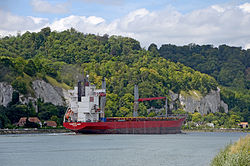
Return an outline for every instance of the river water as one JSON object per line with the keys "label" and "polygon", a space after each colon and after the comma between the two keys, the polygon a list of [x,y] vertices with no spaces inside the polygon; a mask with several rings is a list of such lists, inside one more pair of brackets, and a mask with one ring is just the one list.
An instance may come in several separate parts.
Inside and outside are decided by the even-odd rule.
{"label": "river water", "polygon": [[162,165],[167,166],[208,166],[211,160],[225,145],[237,141],[241,136],[245,136],[247,133],[227,133],[205,132],[167,135],[84,135],[62,134],[36,134],[30,135],[26,134],[20,135],[0,135],[0,165],[3,166],[158,166]]}

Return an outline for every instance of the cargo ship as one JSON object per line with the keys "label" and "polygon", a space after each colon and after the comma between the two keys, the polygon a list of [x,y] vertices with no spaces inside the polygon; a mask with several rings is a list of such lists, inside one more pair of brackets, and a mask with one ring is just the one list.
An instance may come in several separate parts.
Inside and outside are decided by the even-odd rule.
{"label": "cargo ship", "polygon": [[[105,118],[104,110],[106,101],[106,83],[104,78],[102,81],[102,89],[96,89],[95,85],[91,85],[87,77],[78,82],[78,86],[73,89],[69,91],[70,96],[69,105],[64,116],[64,120],[63,124],[65,128],[69,129],[77,133],[96,134],[172,134],[181,133],[181,127],[183,123],[186,118],[186,115],[168,115],[167,98],[165,97],[143,98],[139,98],[138,88],[135,84],[134,93],[134,108],[133,117],[109,117]],[[162,116],[154,117],[138,117],[137,113],[138,107],[139,102],[154,100],[161,100],[161,99],[165,100],[166,115]]]}

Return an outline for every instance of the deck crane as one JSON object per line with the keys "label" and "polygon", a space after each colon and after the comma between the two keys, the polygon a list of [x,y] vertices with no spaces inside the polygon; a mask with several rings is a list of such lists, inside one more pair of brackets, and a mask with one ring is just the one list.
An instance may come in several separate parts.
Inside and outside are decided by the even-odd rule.
{"label": "deck crane", "polygon": [[135,117],[139,116],[138,115],[139,102],[147,101],[158,100],[163,100],[161,99],[165,100],[165,105],[166,117],[168,114],[168,110],[167,103],[168,105],[167,101],[167,97],[159,97],[143,98],[139,98],[139,94],[138,87],[139,86],[135,85],[134,90],[134,109],[133,116]]}

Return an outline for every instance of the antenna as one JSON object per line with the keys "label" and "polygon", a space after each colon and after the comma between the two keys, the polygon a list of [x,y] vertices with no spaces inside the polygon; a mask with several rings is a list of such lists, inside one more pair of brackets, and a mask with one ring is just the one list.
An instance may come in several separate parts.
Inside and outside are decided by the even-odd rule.
{"label": "antenna", "polygon": [[82,77],[83,75],[83,82],[85,80],[85,76],[84,69],[83,67]]}

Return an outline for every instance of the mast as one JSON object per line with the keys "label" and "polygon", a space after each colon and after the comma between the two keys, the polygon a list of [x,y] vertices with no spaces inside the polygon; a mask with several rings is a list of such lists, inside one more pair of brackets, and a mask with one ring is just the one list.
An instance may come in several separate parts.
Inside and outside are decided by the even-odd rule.
{"label": "mast", "polygon": [[[106,100],[106,95],[102,96],[101,95],[100,101],[101,99],[100,103],[101,115],[100,113],[101,117],[101,118],[105,118],[105,112],[104,112]],[[102,89],[104,89],[106,94],[106,85],[105,77],[103,77],[102,82]]]}
{"label": "mast", "polygon": [[139,101],[138,102],[139,96],[138,87],[139,86],[135,85],[134,90],[134,108],[133,117],[137,117],[138,115]]}
{"label": "mast", "polygon": [[167,118],[168,112],[168,105],[167,96],[166,98],[165,101],[166,99],[165,104],[166,116]]}

